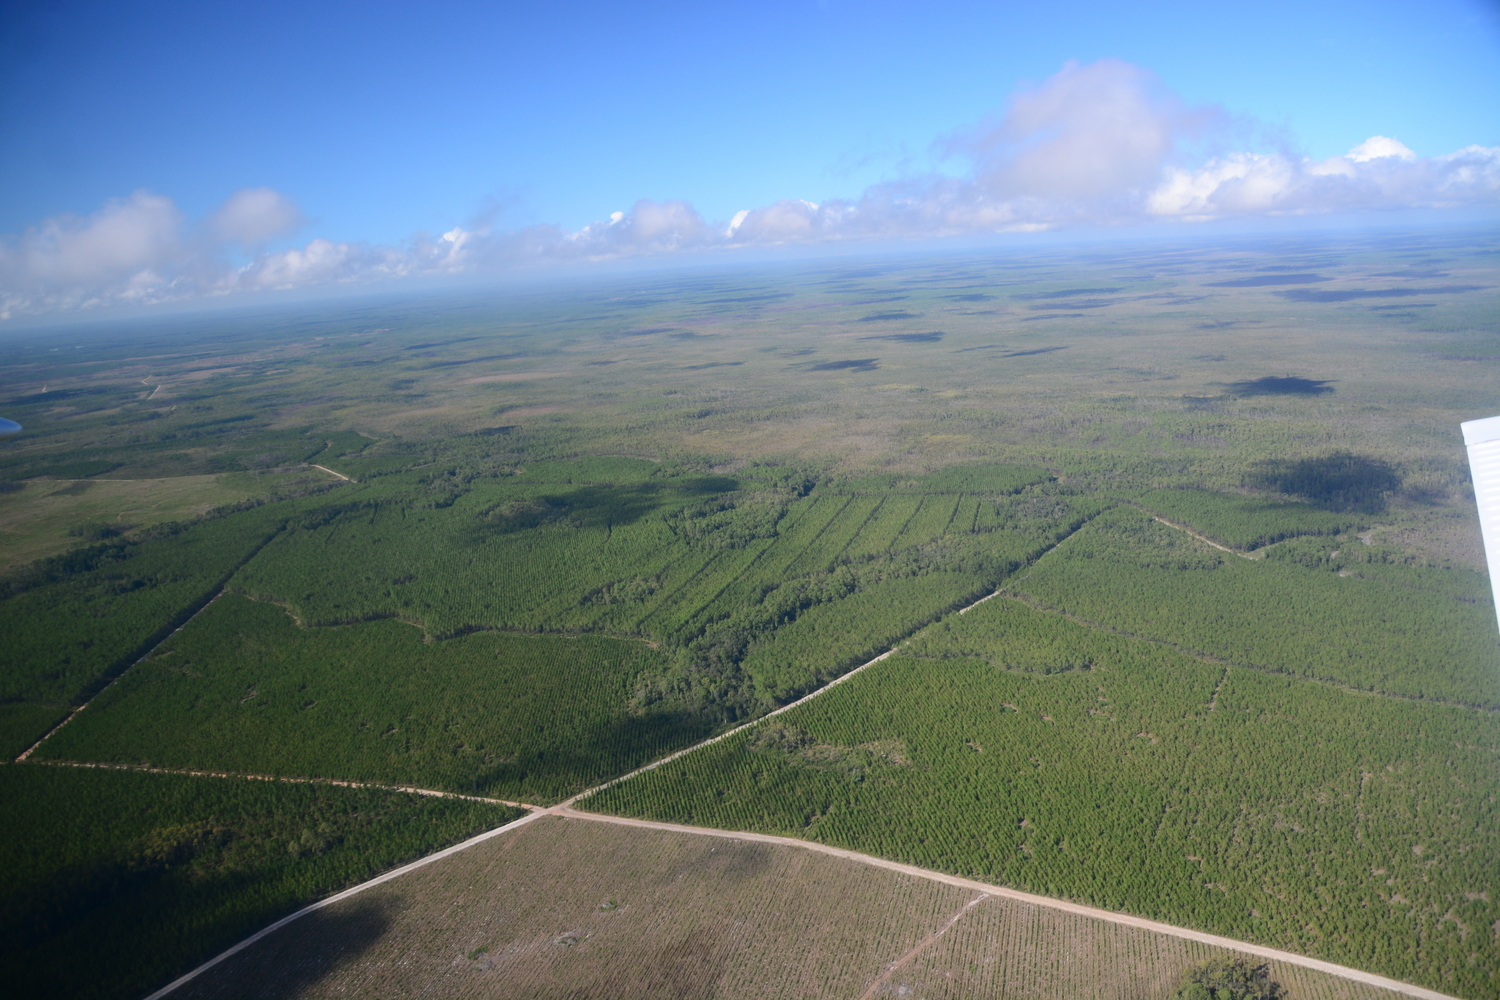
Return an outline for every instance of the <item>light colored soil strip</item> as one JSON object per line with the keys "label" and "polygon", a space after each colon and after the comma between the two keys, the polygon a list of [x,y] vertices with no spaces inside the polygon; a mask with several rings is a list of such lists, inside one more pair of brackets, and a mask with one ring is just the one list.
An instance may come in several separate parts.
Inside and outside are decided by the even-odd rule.
{"label": "light colored soil strip", "polygon": [[932,880],[994,896],[1188,940],[1318,971],[1422,1000],[1459,1000],[1448,995],[1359,970],[1296,954],[1120,913],[1037,895],[912,866],[819,843],[781,836],[701,828],[580,812],[560,805],[546,812],[567,817],[679,833],[688,833],[807,849],[916,877]]}
{"label": "light colored soil strip", "polygon": [[327,778],[294,777],[245,773],[169,768],[127,764],[71,761],[42,761],[40,766],[54,766],[93,769],[120,770],[162,774],[300,784],[314,784],[386,791],[509,806],[534,812],[543,811],[546,807],[515,801],[428,789],[412,786],[391,785]]}
{"label": "light colored soil strip", "polygon": [[1252,561],[1256,559],[1255,555],[1245,553],[1219,544],[1183,525],[1177,524],[1159,516],[1152,515],[1154,520],[1174,529],[1181,531],[1202,542],[1222,551],[1233,554]]}
{"label": "light colored soil strip", "polygon": [[350,477],[318,464],[311,464],[311,467],[318,469],[336,477],[341,480],[351,482],[355,482]]}
{"label": "light colored soil strip", "polygon": [[893,975],[907,965],[929,946],[934,943],[977,904],[992,897],[989,893],[981,893],[963,907],[943,926],[922,940],[881,974],[861,996],[858,1000],[872,1000]]}
{"label": "light colored soil strip", "polygon": [[[696,827],[580,812],[563,805],[538,811],[379,876],[299,910],[271,924],[146,998],[158,1000],[211,968],[299,918],[548,815],[668,832],[714,837],[805,849],[908,875],[971,890],[981,894],[970,906],[993,896],[1187,940],[1317,971],[1421,1000],[1460,1000],[1451,996],[1369,973],[1300,955],[1136,917],[984,883],[822,844],[788,837]],[[904,962],[920,953],[921,946],[899,961]],[[946,925],[951,928],[963,911]]]}

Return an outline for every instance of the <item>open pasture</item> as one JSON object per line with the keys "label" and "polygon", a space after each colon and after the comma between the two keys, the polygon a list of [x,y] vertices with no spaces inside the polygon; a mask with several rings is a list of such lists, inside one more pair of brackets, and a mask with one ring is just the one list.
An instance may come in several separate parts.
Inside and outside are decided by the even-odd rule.
{"label": "open pasture", "polygon": [[[193,980],[174,995],[189,1000],[240,998],[403,997],[433,993],[456,998],[726,998],[912,996],[930,997],[991,996],[1017,1000],[1154,1000],[1170,992],[1184,968],[1219,949],[990,897],[982,900],[972,891],[791,847],[547,817],[311,914]],[[1275,963],[1271,972],[1299,1000],[1393,1000],[1386,991]]]}
{"label": "open pasture", "polygon": [[75,548],[87,542],[124,534],[165,521],[188,520],[221,506],[242,501],[260,492],[254,479],[238,481],[218,474],[149,480],[28,480],[12,484],[16,488],[0,492],[0,552],[5,553],[0,572]]}

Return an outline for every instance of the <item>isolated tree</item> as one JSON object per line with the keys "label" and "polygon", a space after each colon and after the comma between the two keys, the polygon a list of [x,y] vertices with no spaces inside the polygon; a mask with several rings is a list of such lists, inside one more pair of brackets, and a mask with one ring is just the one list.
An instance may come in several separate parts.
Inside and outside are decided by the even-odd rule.
{"label": "isolated tree", "polygon": [[1240,958],[1213,958],[1196,964],[1184,973],[1181,988],[1171,996],[1171,1000],[1284,1000],[1285,995],[1280,985],[1269,978],[1269,967],[1265,965],[1254,966]]}

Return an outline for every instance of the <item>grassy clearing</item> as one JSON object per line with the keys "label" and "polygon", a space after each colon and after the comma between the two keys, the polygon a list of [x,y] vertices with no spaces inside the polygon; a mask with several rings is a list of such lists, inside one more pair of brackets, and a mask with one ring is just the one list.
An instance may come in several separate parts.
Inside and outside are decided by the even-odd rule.
{"label": "grassy clearing", "polygon": [[[220,505],[231,504],[262,493],[263,489],[244,488],[228,476],[206,475],[154,480],[83,480],[79,481],[33,480],[17,484],[19,488],[0,493],[0,572],[83,545],[98,537],[109,537],[167,521],[192,519]],[[255,487],[253,480],[243,485]]]}
{"label": "grassy clearing", "polygon": [[921,634],[904,653],[768,723],[583,801],[589,809],[706,826],[788,834],[1317,956],[1467,996],[1488,996],[1500,974],[1480,931],[1500,917],[1500,890],[1490,861],[1500,849],[1490,817],[1500,729],[1489,712],[1361,695],[1261,672],[1204,663],[1150,642],[1100,634],[1011,600],[995,599]]}
{"label": "grassy clearing", "polygon": [[304,904],[391,867],[514,818],[518,811],[492,805],[355,789],[101,771],[26,764],[0,766],[0,792],[7,806],[0,815],[0,924],[7,942],[0,963],[9,996],[28,1000],[64,996],[88,1000],[140,997],[264,925]]}
{"label": "grassy clearing", "polygon": [[[993,898],[963,912],[976,893],[794,848],[545,818],[332,907],[262,941],[184,988],[184,1000],[245,996],[397,998],[433,990],[454,998],[574,998],[860,996],[873,986],[880,996],[984,996],[1148,1000],[1167,995],[1185,967],[1220,950]],[[1395,995],[1278,964],[1271,971],[1302,1000],[1387,1000]],[[898,969],[892,966],[957,916],[952,928]]]}

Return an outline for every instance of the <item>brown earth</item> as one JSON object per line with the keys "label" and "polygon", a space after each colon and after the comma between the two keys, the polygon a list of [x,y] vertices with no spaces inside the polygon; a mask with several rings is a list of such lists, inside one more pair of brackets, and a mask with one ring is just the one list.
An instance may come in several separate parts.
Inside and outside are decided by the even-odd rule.
{"label": "brown earth", "polygon": [[[551,998],[594,1000],[874,996],[1156,1000],[1171,991],[1184,967],[1221,949],[996,896],[977,899],[971,890],[800,848],[548,815],[310,914],[256,942],[173,992],[182,999],[350,997]],[[1273,974],[1297,1000],[1394,1000],[1385,990],[1273,962]]]}

